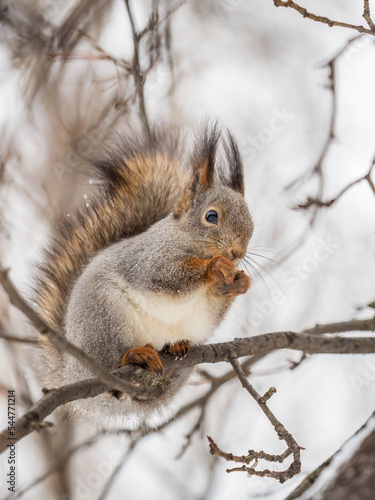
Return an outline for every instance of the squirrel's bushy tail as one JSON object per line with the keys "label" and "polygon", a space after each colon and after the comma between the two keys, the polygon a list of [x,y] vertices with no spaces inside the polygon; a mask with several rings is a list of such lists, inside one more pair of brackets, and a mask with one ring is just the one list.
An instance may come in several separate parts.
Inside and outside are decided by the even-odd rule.
{"label": "squirrel's bushy tail", "polygon": [[55,330],[62,331],[67,299],[74,282],[90,259],[101,249],[122,238],[141,233],[153,224],[166,216],[172,211],[182,195],[188,174],[181,161],[178,136],[164,135],[154,130],[152,140],[145,143],[133,137],[129,137],[117,146],[117,151],[110,159],[95,165],[96,175],[103,180],[102,189],[95,193],[89,205],[63,221],[58,235],[48,252],[45,264],[41,268],[41,274],[37,290],[37,300],[39,315]]}

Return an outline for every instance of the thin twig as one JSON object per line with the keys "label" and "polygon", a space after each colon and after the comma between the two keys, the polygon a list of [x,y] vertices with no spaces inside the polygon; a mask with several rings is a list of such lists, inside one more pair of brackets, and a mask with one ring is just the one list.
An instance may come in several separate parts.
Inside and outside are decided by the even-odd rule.
{"label": "thin twig", "polygon": [[144,129],[150,142],[152,138],[151,135],[151,130],[147,113],[144,95],[144,77],[141,72],[140,60],[139,47],[140,37],[136,30],[134,18],[130,7],[129,0],[125,0],[125,3],[131,27],[133,38],[134,51],[133,52],[133,64],[134,72],[133,74],[135,87],[137,92],[139,102],[140,114],[143,123]]}
{"label": "thin twig", "polygon": [[372,171],[375,165],[375,156],[369,170],[365,175],[350,183],[345,187],[334,197],[328,200],[323,201],[320,196],[313,198],[309,197],[305,202],[298,205],[293,208],[298,209],[307,209],[313,206],[320,207],[330,207],[335,203],[350,189],[363,181],[367,181],[370,187],[375,195],[375,187],[371,178]]}
{"label": "thin twig", "polygon": [[5,340],[9,342],[24,343],[30,345],[32,345],[37,346],[39,343],[36,339],[23,337],[19,337],[2,333],[0,330],[0,338]]}
{"label": "thin twig", "polygon": [[319,16],[309,12],[303,7],[297,4],[292,0],[273,0],[275,7],[288,7],[293,9],[300,13],[303,17],[321,23],[326,24],[330,27],[336,26],[350,29],[355,30],[361,33],[366,33],[371,35],[375,35],[375,33],[372,29],[368,29],[361,25],[355,25],[343,22],[337,21],[332,20],[324,16]]}
{"label": "thin twig", "polygon": [[106,59],[112,62],[116,65],[126,70],[127,72],[131,73],[135,72],[133,66],[127,61],[123,58],[119,59],[112,56],[107,52],[92,38],[81,30],[78,30],[77,36],[81,38],[85,39],[92,45],[94,49],[102,55],[104,59]]}
{"label": "thin twig", "polygon": [[94,2],[91,0],[82,0],[77,2],[73,10],[72,10],[67,18],[58,30],[55,35],[54,45],[61,49],[70,51],[76,42],[76,37],[74,36],[79,26],[83,29],[93,21],[95,11],[99,12],[111,5],[114,0],[101,0],[101,2]]}
{"label": "thin twig", "polygon": [[[202,404],[200,410],[198,418],[196,422],[189,432],[185,435],[185,441],[180,451],[176,457],[178,461],[183,455],[190,445],[191,445],[193,436],[199,431],[202,425],[204,418],[207,406],[204,404]],[[208,399],[208,397],[205,402],[206,403],[207,403]],[[211,396],[213,392],[209,395]]]}
{"label": "thin twig", "polygon": [[[324,163],[335,137],[335,132],[337,108],[336,71],[335,65],[337,59],[342,52],[340,52],[328,62],[325,66],[329,68],[329,83],[326,87],[330,90],[331,98],[331,106],[330,119],[327,136],[317,161],[310,173],[311,176],[317,175],[318,180],[318,186],[316,199],[321,199],[324,188],[324,182],[323,167]],[[310,229],[314,224],[318,215],[318,206],[316,206],[309,223]]]}
{"label": "thin twig", "polygon": [[[332,96],[332,100],[330,116],[330,124],[328,128],[327,140],[325,142],[322,148],[322,151],[317,162],[312,169],[300,176],[295,179],[283,188],[287,191],[293,188],[298,184],[308,179],[312,175],[317,172],[319,162],[322,163],[328,151],[326,151],[322,159],[322,155],[325,150],[327,150],[327,144],[330,138],[333,139],[335,135],[334,131],[336,107],[337,107],[336,103],[337,101],[336,96]],[[364,36],[362,33],[348,40],[337,52],[329,61],[321,65],[321,68],[330,67],[330,65],[335,64],[337,61],[346,51],[352,44]],[[334,77],[334,82],[331,81],[326,87],[332,91],[333,89],[336,94],[336,76],[335,72],[332,76]]]}
{"label": "thin twig", "polygon": [[[176,415],[176,419],[184,415],[192,410],[197,407],[201,408],[205,406],[213,394],[225,383],[235,378],[234,370],[230,370],[223,375],[218,377],[212,377],[203,371],[203,376],[210,382],[210,386],[206,393],[202,396],[180,408],[180,409]],[[248,374],[250,373],[249,368],[258,361],[263,358],[263,355],[254,355],[245,360],[241,365],[244,372]]]}

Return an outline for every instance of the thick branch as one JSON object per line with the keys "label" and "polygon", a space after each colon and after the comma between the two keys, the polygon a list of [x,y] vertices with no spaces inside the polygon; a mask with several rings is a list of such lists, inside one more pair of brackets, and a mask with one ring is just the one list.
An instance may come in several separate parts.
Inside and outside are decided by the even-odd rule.
{"label": "thick branch", "polygon": [[[44,395],[25,415],[16,420],[16,436],[17,442],[25,436],[36,430],[40,430],[46,426],[43,420],[57,408],[77,399],[82,399],[91,398],[108,391],[108,385],[97,379],[93,378],[71,384],[55,389],[43,389]],[[166,387],[166,382],[161,377],[157,377],[151,373],[141,368],[129,365],[114,372],[112,376],[118,376],[132,382],[136,385],[127,382],[127,394],[135,398],[142,400],[148,400],[160,396],[164,391]],[[0,433],[0,454],[7,448],[9,434],[7,428]]]}
{"label": "thick branch", "polygon": [[[170,354],[160,353],[163,364],[165,370],[190,367],[202,363],[212,363],[228,361],[235,356],[236,358],[245,356],[268,353],[276,349],[291,349],[300,350],[310,354],[322,353],[353,354],[375,353],[375,337],[360,337],[348,338],[335,336],[328,337],[311,334],[290,332],[277,332],[241,339],[236,339],[230,342],[193,347],[186,358],[177,361]],[[93,397],[108,391],[108,384],[95,379],[90,379],[48,391],[43,398],[39,401],[22,417],[16,421],[16,432],[18,440],[40,427],[44,419],[58,407],[75,400]],[[126,393],[135,398],[146,400],[158,397],[165,389],[165,381],[149,372],[132,366],[126,366],[115,371],[112,375],[139,384],[135,386],[127,381],[127,388]],[[0,434],[0,454],[6,446],[7,429]],[[368,329],[370,323],[363,325]],[[330,330],[335,330],[331,326]]]}
{"label": "thick branch", "polygon": [[138,390],[123,380],[121,380],[109,373],[104,369],[94,360],[83,351],[67,340],[64,336],[50,328],[26,302],[18,292],[9,278],[8,271],[0,269],[0,282],[7,294],[12,305],[16,307],[25,314],[40,334],[48,338],[54,345],[73,356],[78,360],[95,376],[109,387],[123,392],[134,391]]}
{"label": "thick branch", "polygon": [[[126,366],[112,373],[108,373],[85,353],[66,340],[64,336],[52,330],[23,299],[9,279],[7,272],[0,269],[0,282],[9,296],[10,302],[24,313],[40,333],[48,338],[57,346],[75,357],[98,377],[51,390],[45,390],[45,395],[22,417],[16,421],[17,440],[33,431],[44,427],[43,419],[58,407],[74,400],[97,396],[111,389],[118,389],[136,399],[147,400],[157,398],[165,391],[166,381],[138,367]],[[300,350],[308,354],[321,353],[375,353],[375,338],[358,338],[324,337],[315,334],[320,333],[332,333],[346,331],[371,330],[375,332],[375,317],[368,320],[354,320],[348,322],[317,326],[306,333],[278,332],[242,339],[236,339],[232,342],[194,347],[185,359],[177,361],[167,354],[161,354],[164,369],[173,369],[189,367],[202,363],[214,363],[222,361],[229,361],[242,356],[265,354],[274,350],[284,348]],[[8,433],[6,428],[0,435],[0,453],[6,449]]]}

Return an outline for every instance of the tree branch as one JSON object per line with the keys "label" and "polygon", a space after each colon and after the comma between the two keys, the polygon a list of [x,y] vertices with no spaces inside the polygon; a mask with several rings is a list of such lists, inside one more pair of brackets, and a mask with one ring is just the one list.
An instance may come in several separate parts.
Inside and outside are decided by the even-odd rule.
{"label": "tree branch", "polygon": [[[219,449],[213,439],[208,437],[210,444],[210,450],[211,454],[220,456],[224,458],[228,461],[234,461],[244,464],[240,467],[227,469],[227,472],[242,471],[249,473],[247,474],[263,477],[272,477],[282,483],[296,475],[301,471],[300,447],[292,436],[275,416],[268,407],[266,403],[277,390],[273,387],[262,397],[249,382],[244,373],[236,357],[231,357],[230,362],[242,385],[249,393],[257,403],[274,428],[279,439],[285,441],[287,445],[286,451],[281,455],[271,455],[263,451],[257,452],[253,450],[249,450],[247,456],[235,456],[231,453],[226,453]],[[258,470],[255,469],[260,458],[270,462],[284,463],[282,462],[291,455],[293,455],[293,461],[287,470],[282,471]],[[253,462],[252,467],[246,466]]]}
{"label": "tree branch", "polygon": [[134,395],[137,391],[137,388],[118,378],[109,373],[104,369],[94,360],[83,351],[67,340],[64,336],[50,328],[26,302],[21,296],[9,278],[8,271],[0,268],[0,282],[7,294],[12,305],[18,308],[31,322],[38,331],[41,334],[47,338],[60,349],[72,355],[84,365],[95,376],[109,387],[123,392],[134,391]]}
{"label": "tree branch", "polygon": [[[176,361],[172,355],[165,353],[160,353],[165,371],[190,367],[203,363],[215,363],[224,361],[228,362],[233,356],[238,357],[268,353],[276,349],[291,349],[303,351],[309,354],[325,353],[348,354],[356,354],[375,353],[375,337],[359,337],[349,338],[336,336],[328,337],[312,334],[289,332],[277,332],[257,336],[234,340],[230,342],[192,347],[186,358]],[[16,421],[16,435],[18,440],[43,426],[43,420],[58,407],[79,399],[94,397],[108,391],[108,384],[97,379],[89,379],[55,389],[45,390],[45,395],[23,416]],[[129,365],[114,371],[111,375],[128,381],[126,393],[137,399],[148,400],[156,398],[164,392],[167,382],[162,378],[156,376],[152,373],[141,368]],[[6,447],[7,428],[0,435],[0,454]],[[366,330],[370,326],[371,322],[366,324]]]}
{"label": "tree branch", "polygon": [[316,326],[309,329],[304,329],[302,333],[311,334],[319,334],[340,333],[352,331],[375,331],[375,317],[363,320],[352,320],[341,322],[332,323],[320,325],[318,323]]}
{"label": "tree branch", "polygon": [[39,342],[35,339],[23,337],[18,337],[14,335],[9,335],[3,332],[0,326],[0,338],[9,342],[11,342],[22,343],[37,346]]}
{"label": "tree branch", "polygon": [[[133,66],[134,70],[133,74],[136,91],[138,96],[140,116],[142,120],[145,133],[146,133],[149,140],[151,142],[151,130],[147,113],[144,95],[144,77],[141,71],[140,61],[139,44],[141,38],[140,34],[136,30],[134,18],[130,7],[129,0],[125,0],[126,8],[131,28],[133,39],[134,52],[133,53]],[[153,14],[157,15],[157,12]]]}
{"label": "tree branch", "polygon": [[291,8],[295,10],[299,13],[305,18],[328,25],[329,27],[333,27],[333,26],[346,28],[358,31],[360,33],[366,33],[371,35],[375,35],[375,30],[371,29],[368,29],[361,25],[355,25],[338,21],[332,20],[324,16],[319,16],[309,12],[303,7],[302,7],[291,0],[273,0],[275,7],[282,7]]}
{"label": "tree branch", "polygon": [[366,21],[370,29],[374,32],[375,32],[375,25],[373,21],[372,20],[370,11],[369,0],[364,0],[364,9],[363,16],[362,16]]}
{"label": "tree branch", "polygon": [[375,165],[375,157],[374,157],[371,164],[369,171],[364,175],[356,180],[350,183],[345,187],[334,197],[328,200],[323,201],[320,196],[314,198],[310,197],[303,203],[297,205],[294,209],[307,209],[313,206],[321,208],[322,207],[329,207],[335,203],[350,189],[355,185],[363,181],[367,181],[370,187],[375,195],[375,187],[371,178],[372,172]]}
{"label": "tree branch", "polygon": [[[43,420],[58,407],[72,401],[96,396],[114,388],[119,390],[138,400],[148,400],[156,398],[164,392],[167,384],[165,380],[139,367],[126,366],[117,370],[111,374],[106,371],[85,353],[66,340],[64,336],[52,330],[23,299],[9,279],[7,271],[0,270],[0,282],[7,293],[12,304],[23,312],[34,325],[39,332],[53,342],[56,346],[74,356],[98,377],[85,380],[55,389],[44,389],[44,396],[24,415],[16,421],[16,436],[18,441],[33,431],[51,425]],[[375,331],[375,317],[367,320],[356,320],[325,325],[318,325],[304,333],[286,332],[278,332],[242,339],[236,339],[230,342],[193,347],[186,358],[176,361],[173,356],[161,352],[161,357],[165,371],[191,367],[198,364],[225,361],[233,363],[234,358],[252,355],[264,355],[276,349],[297,349],[309,354],[320,353],[375,353],[375,338],[371,337],[356,338],[324,337],[316,334],[363,330]],[[0,454],[7,448],[8,432],[6,428],[0,434]]]}

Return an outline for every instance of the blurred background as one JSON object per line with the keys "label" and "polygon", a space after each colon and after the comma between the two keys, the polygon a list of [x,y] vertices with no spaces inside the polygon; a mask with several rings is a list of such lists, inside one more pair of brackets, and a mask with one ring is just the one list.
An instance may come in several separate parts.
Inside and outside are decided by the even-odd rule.
{"label": "blurred background", "polygon": [[[59,219],[89,201],[95,184],[88,174],[89,161],[110,148],[111,137],[130,126],[147,127],[156,120],[179,128],[189,136],[204,117],[216,118],[236,136],[245,163],[246,197],[255,222],[255,233],[251,242],[253,286],[247,295],[239,298],[213,340],[218,342],[275,331],[298,331],[320,324],[373,316],[375,265],[375,197],[368,181],[358,182],[329,207],[305,206],[308,199],[330,200],[369,171],[375,154],[375,49],[373,36],[314,22],[287,8],[276,8],[272,0],[190,0],[181,4],[170,0],[131,2],[118,0],[86,1],[17,0],[0,2],[0,261],[25,297],[31,297],[36,268]],[[202,366],[206,373],[195,376],[179,400],[180,416],[162,429],[145,436],[109,433],[88,423],[60,424],[39,434],[35,433],[17,445],[17,492],[9,498],[42,499],[198,499],[213,500],[282,499],[344,443],[374,411],[375,355],[314,355],[302,361],[300,352],[276,351],[251,366],[251,381],[262,395],[273,385],[278,391],[268,405],[302,447],[302,473],[281,486],[274,479],[247,477],[245,473],[226,473],[227,463],[210,455],[206,435],[211,435],[222,449],[241,455],[252,449],[281,454],[285,450],[266,419],[235,377],[219,386],[203,405],[195,404],[189,412],[185,406],[206,394],[211,387],[208,375],[219,377],[230,371],[228,365]],[[0,339],[0,425],[6,426],[6,395],[9,388],[16,389],[18,417],[42,396],[33,371],[39,362],[36,345]],[[363,4],[358,0],[303,0],[303,6],[317,14],[355,25],[363,24]],[[31,333],[21,314],[9,306],[5,294],[0,289],[0,319],[3,330],[23,338]],[[0,498],[8,498],[4,481],[7,465],[0,457]]]}

